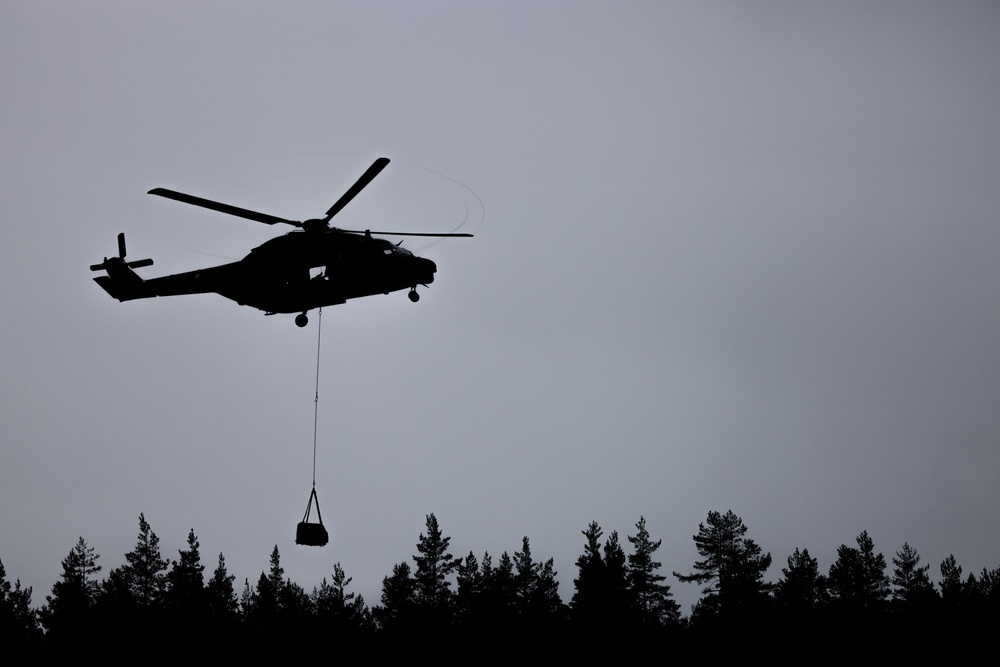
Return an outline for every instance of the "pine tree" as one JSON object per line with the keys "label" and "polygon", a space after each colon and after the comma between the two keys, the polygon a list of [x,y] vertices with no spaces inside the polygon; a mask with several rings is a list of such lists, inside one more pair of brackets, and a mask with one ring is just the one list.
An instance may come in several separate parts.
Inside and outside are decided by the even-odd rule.
{"label": "pine tree", "polygon": [[47,639],[50,645],[69,647],[89,634],[94,623],[93,610],[99,585],[92,577],[103,569],[97,563],[99,556],[81,537],[63,561],[61,578],[53,586],[51,595],[46,596],[46,603],[40,611],[41,622],[47,631]]}
{"label": "pine tree", "polygon": [[411,574],[411,568],[405,561],[394,566],[391,577],[383,577],[381,599],[381,606],[374,611],[375,619],[384,630],[394,631],[405,628],[415,619],[417,605],[416,590],[416,583]]}
{"label": "pine tree", "polygon": [[[166,607],[166,570],[169,563],[161,556],[158,537],[151,529],[143,514],[139,514],[139,533],[135,549],[125,554],[125,564],[109,572],[107,579],[102,583],[96,602],[94,615],[97,623],[107,627],[114,627],[124,636],[143,636],[150,644],[162,644],[175,630]],[[109,651],[124,649],[124,645],[108,646]],[[174,648],[173,644],[167,644],[168,648]]]}
{"label": "pine tree", "polygon": [[321,627],[340,633],[347,632],[356,633],[369,628],[369,614],[362,597],[346,590],[353,578],[347,577],[339,562],[334,565],[333,573],[330,584],[325,577],[318,589],[314,588],[311,599],[316,618]]}
{"label": "pine tree", "polygon": [[880,602],[885,600],[888,596],[890,591],[890,582],[888,577],[885,573],[887,566],[884,556],[880,553],[875,553],[873,540],[865,530],[858,536],[857,540],[866,592],[870,595],[872,600]]}
{"label": "pine tree", "polygon": [[663,540],[651,540],[644,517],[640,517],[640,521],[636,523],[637,535],[627,537],[634,550],[628,557],[627,576],[630,591],[635,604],[639,623],[648,626],[658,626],[679,621],[680,617],[680,607],[672,598],[669,585],[665,584],[666,577],[658,573],[661,563],[652,559]]}
{"label": "pine tree", "polygon": [[956,606],[960,604],[964,596],[964,583],[962,579],[962,568],[957,562],[953,554],[950,554],[940,565],[941,580],[940,585],[942,599],[951,606]]}
{"label": "pine tree", "polygon": [[490,595],[491,605],[495,614],[505,619],[509,619],[516,615],[516,585],[513,561],[505,550],[499,558],[497,566],[493,568],[491,577],[486,582],[492,591]]}
{"label": "pine tree", "polygon": [[101,571],[102,567],[96,563],[100,556],[96,554],[94,548],[88,546],[83,538],[80,536],[77,543],[62,562],[63,572],[61,576],[62,583],[76,587],[88,598],[92,601],[98,587],[98,582],[91,577]]}
{"label": "pine tree", "polygon": [[926,604],[938,596],[928,576],[929,565],[920,566],[920,556],[916,550],[905,542],[903,546],[892,560],[895,567],[892,582],[895,587],[892,593],[893,600],[898,604],[912,607]]}
{"label": "pine tree", "polygon": [[571,601],[571,609],[575,625],[585,629],[601,624],[604,607],[603,584],[605,574],[605,566],[601,551],[602,530],[597,522],[591,522],[582,533],[586,539],[583,553],[577,560],[578,575],[574,580],[575,592]]}
{"label": "pine tree", "polygon": [[37,657],[35,653],[40,636],[40,629],[37,615],[30,605],[32,591],[31,587],[23,588],[19,579],[13,586],[8,582],[2,561],[0,561],[0,637],[5,638],[3,643],[4,653],[9,659],[24,660],[32,656]]}
{"label": "pine tree", "polygon": [[514,553],[513,562],[515,570],[514,579],[514,588],[517,610],[524,627],[537,628],[559,621],[562,615],[562,603],[558,595],[558,587],[553,558],[543,563],[534,561],[531,555],[529,537],[523,536],[521,551]]}
{"label": "pine tree", "polygon": [[251,608],[253,612],[248,620],[260,627],[269,627],[275,623],[280,616],[281,592],[284,581],[284,571],[280,563],[280,555],[277,545],[275,545],[269,559],[269,569],[267,573],[262,572],[255,589],[251,596]]}
{"label": "pine tree", "polygon": [[807,548],[800,551],[797,547],[792,555],[787,558],[787,568],[782,568],[782,578],[776,586],[776,598],[784,609],[794,615],[815,613],[824,603],[827,598],[825,577],[820,574],[817,559],[811,557]]}
{"label": "pine tree", "polygon": [[353,579],[347,576],[339,562],[335,563],[331,583],[328,583],[326,577],[323,578],[321,585],[318,589],[314,589],[313,596],[317,613],[322,614],[338,615],[354,605],[356,597],[355,593],[347,593],[346,589]]}
{"label": "pine tree", "polygon": [[829,588],[833,598],[841,605],[847,604],[860,606],[864,597],[863,584],[864,579],[859,551],[855,548],[842,544],[837,551],[837,558],[831,566],[828,575]]}
{"label": "pine tree", "polygon": [[200,544],[191,528],[187,538],[188,549],[179,551],[180,560],[173,562],[170,570],[166,576],[167,592],[166,599],[171,606],[188,611],[201,608],[206,603],[204,579],[204,567],[200,561]]}
{"label": "pine tree", "polygon": [[255,603],[253,590],[249,583],[248,578],[245,578],[244,586],[239,599],[239,612],[242,616],[244,621],[248,621],[255,615]]}
{"label": "pine tree", "polygon": [[305,620],[313,616],[314,612],[311,598],[300,585],[286,578],[279,590],[279,605],[280,621],[282,628],[286,633],[297,627]]}
{"label": "pine tree", "polygon": [[269,568],[267,572],[262,572],[255,589],[250,593],[248,611],[245,615],[246,621],[276,642],[312,613],[310,598],[299,585],[284,577],[284,570],[280,562],[280,552],[275,544],[269,559]]}
{"label": "pine tree", "polygon": [[627,624],[630,620],[635,607],[632,603],[627,579],[626,562],[626,556],[620,544],[617,531],[612,531],[604,545],[604,579],[602,583],[602,592],[606,616],[616,624]]}
{"label": "pine tree", "polygon": [[984,567],[978,578],[971,575],[967,581],[967,586],[970,590],[977,606],[984,612],[995,618],[998,610],[1000,610],[1000,568],[990,569]]}
{"label": "pine tree", "polygon": [[856,538],[858,549],[842,545],[838,549],[838,558],[831,566],[828,576],[829,589],[838,606],[873,610],[883,605],[889,593],[889,579],[885,573],[886,563],[883,554],[874,552],[874,544],[865,530]]}
{"label": "pine tree", "polygon": [[275,545],[269,558],[269,571],[267,578],[273,596],[277,598],[281,585],[284,580],[284,570],[280,563],[280,553],[277,545]]}
{"label": "pine tree", "polygon": [[680,581],[709,584],[701,590],[707,596],[699,602],[700,616],[745,616],[760,610],[766,601],[770,586],[762,580],[771,563],[771,554],[763,554],[761,548],[752,540],[745,537],[747,529],[742,520],[730,510],[724,515],[714,511],[709,513],[706,524],[699,524],[699,533],[692,537],[703,560],[695,562],[695,572],[688,575],[675,574]]}
{"label": "pine tree", "polygon": [[520,551],[516,552],[513,557],[513,563],[515,570],[515,593],[519,614],[527,614],[532,605],[539,583],[539,564],[534,562],[531,554],[529,538],[525,535],[522,540],[522,547]]}
{"label": "pine tree", "polygon": [[459,622],[466,627],[477,627],[482,623],[484,611],[483,606],[483,578],[478,561],[471,550],[466,557],[460,561],[457,570],[457,581],[456,604]]}
{"label": "pine tree", "polygon": [[415,578],[417,602],[428,615],[429,620],[444,621],[449,613],[452,601],[451,583],[448,578],[458,567],[459,561],[448,552],[450,537],[444,537],[433,512],[426,516],[426,536],[421,532],[417,546],[418,554],[413,556],[416,566]]}
{"label": "pine tree", "polygon": [[162,558],[159,546],[159,539],[145,519],[144,514],[140,512],[139,519],[140,530],[136,547],[125,555],[126,563],[121,569],[135,601],[144,606],[158,605],[161,601],[164,593],[166,580],[165,573],[169,563]]}
{"label": "pine tree", "polygon": [[495,567],[488,551],[483,556],[479,578],[482,592],[480,602],[484,623],[489,625],[495,632],[503,632],[513,627],[517,614],[516,586],[513,562],[507,552],[503,553]]}
{"label": "pine tree", "polygon": [[223,555],[220,551],[218,558],[218,564],[206,586],[206,593],[209,606],[213,614],[219,619],[230,619],[236,616],[239,608],[233,584],[235,580],[235,576],[228,573]]}
{"label": "pine tree", "polygon": [[45,614],[51,620],[52,615],[65,611],[69,613],[85,613],[93,605],[99,583],[91,578],[103,568],[96,563],[100,556],[94,553],[94,548],[88,546],[81,536],[62,563],[63,570],[60,581],[54,585],[50,596],[46,596],[47,603]]}

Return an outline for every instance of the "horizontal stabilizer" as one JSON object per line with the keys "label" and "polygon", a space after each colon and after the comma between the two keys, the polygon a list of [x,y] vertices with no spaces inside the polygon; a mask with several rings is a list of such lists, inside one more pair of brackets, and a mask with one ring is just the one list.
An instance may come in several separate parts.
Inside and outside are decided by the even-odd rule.
{"label": "horizontal stabilizer", "polygon": [[142,280],[137,282],[117,280],[109,276],[105,275],[94,278],[94,281],[98,284],[110,295],[114,298],[120,301],[124,301],[147,297],[152,295],[146,294],[142,288]]}

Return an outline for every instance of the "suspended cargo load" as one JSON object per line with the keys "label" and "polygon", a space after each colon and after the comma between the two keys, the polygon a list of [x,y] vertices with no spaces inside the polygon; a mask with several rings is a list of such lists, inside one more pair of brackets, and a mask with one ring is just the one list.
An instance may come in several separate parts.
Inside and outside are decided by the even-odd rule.
{"label": "suspended cargo load", "polygon": [[[298,523],[296,533],[296,544],[308,546],[325,546],[328,542],[328,533],[323,524],[322,521],[318,499],[315,488],[313,486],[302,522]],[[311,510],[314,500],[315,502],[318,523],[313,523],[309,522]]]}

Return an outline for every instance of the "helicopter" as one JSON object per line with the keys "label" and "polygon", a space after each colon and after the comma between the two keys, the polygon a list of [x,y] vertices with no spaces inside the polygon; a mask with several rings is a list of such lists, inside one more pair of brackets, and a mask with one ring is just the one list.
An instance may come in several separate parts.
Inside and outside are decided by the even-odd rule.
{"label": "helicopter", "polygon": [[297,326],[306,327],[308,310],[344,303],[351,299],[408,289],[411,302],[419,301],[418,284],[426,287],[433,282],[436,266],[433,261],[416,256],[402,246],[372,235],[444,237],[473,237],[466,233],[420,233],[364,231],[341,229],[331,226],[329,222],[389,164],[389,158],[381,157],[375,161],[326,213],[323,218],[295,221],[226,204],[163,188],[155,188],[146,193],[271,225],[281,223],[298,228],[252,249],[242,260],[218,266],[150,279],[142,279],[133,269],[153,265],[152,259],[127,261],[124,233],[118,234],[118,254],[90,267],[92,271],[105,271],[106,275],[93,278],[106,292],[119,301],[188,294],[216,293],[239,304],[253,307],[269,315],[280,313],[299,313],[294,320]]}

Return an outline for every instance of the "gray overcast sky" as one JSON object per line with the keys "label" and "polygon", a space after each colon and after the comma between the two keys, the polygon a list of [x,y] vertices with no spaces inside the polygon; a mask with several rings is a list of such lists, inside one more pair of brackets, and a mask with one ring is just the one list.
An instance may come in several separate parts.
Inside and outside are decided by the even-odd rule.
{"label": "gray overcast sky", "polygon": [[[806,547],[827,569],[838,547],[866,529],[888,558],[908,540],[934,568],[952,551],[967,572],[1000,565],[1000,123],[1000,9],[992,2],[286,2],[0,2],[0,418],[0,556],[10,576],[32,586],[40,605],[79,534],[100,552],[106,574],[134,544],[141,510],[172,557],[194,527],[208,567],[224,551],[232,574],[255,581],[276,543],[288,576],[310,590],[340,562],[370,605],[378,602],[381,578],[412,553],[426,513],[436,512],[455,554],[514,551],[528,534],[536,557],[555,557],[567,601],[588,521],[626,536],[644,514],[666,570],[688,571],[696,557],[691,538],[710,510],[734,509],[779,568],[795,547]],[[157,260],[143,275],[165,275],[238,257],[281,231],[144,195],[151,187],[169,187],[292,218],[319,216],[381,154],[394,161],[337,219],[340,226],[441,231],[465,223],[476,239],[405,243],[439,264],[438,280],[415,306],[402,293],[350,302],[324,312],[318,488],[332,543],[322,550],[292,544],[310,485],[316,320],[306,329],[211,295],[117,303],[92,282],[88,266],[115,252],[115,234],[125,231],[131,257]],[[685,609],[698,598],[697,586],[671,582]]]}

